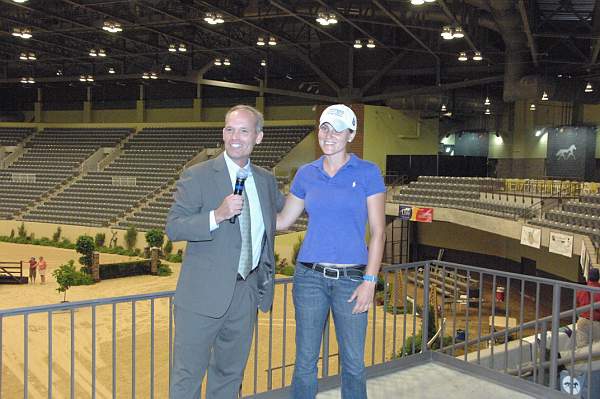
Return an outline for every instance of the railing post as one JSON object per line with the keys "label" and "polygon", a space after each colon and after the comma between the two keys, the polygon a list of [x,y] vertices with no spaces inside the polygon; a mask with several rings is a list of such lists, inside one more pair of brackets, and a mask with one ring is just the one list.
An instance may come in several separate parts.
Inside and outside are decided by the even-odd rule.
{"label": "railing post", "polygon": [[424,267],[423,284],[423,308],[422,312],[423,316],[422,327],[421,329],[422,333],[421,354],[422,353],[428,350],[427,343],[429,339],[428,335],[429,329],[428,330],[429,318],[429,284],[430,264],[431,263],[427,262]]}
{"label": "railing post", "polygon": [[558,284],[554,284],[553,287],[552,321],[551,355],[550,376],[549,387],[553,389],[557,386],[557,375],[558,345],[558,334],[560,318],[559,316],[560,312],[560,301],[561,289]]}

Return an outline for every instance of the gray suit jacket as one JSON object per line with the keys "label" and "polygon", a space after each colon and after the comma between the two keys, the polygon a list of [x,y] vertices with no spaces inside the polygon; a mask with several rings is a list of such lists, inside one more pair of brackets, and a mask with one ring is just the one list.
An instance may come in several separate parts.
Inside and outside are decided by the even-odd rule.
{"label": "gray suit jacket", "polygon": [[[166,230],[168,237],[173,241],[188,241],[175,295],[175,306],[210,317],[221,317],[229,307],[235,286],[241,246],[241,235],[238,221],[234,225],[228,221],[220,223],[219,228],[210,233],[209,212],[219,207],[225,197],[232,193],[232,186],[223,154],[220,156],[193,166],[183,172],[177,186],[174,203],[171,208],[167,219]],[[253,176],[258,193],[265,227],[265,234],[260,261],[257,269],[258,277],[259,306],[262,311],[268,311],[272,305],[274,288],[274,238],[276,213],[281,210],[284,204],[284,198],[277,188],[276,180],[272,174],[263,168],[251,165]]]}

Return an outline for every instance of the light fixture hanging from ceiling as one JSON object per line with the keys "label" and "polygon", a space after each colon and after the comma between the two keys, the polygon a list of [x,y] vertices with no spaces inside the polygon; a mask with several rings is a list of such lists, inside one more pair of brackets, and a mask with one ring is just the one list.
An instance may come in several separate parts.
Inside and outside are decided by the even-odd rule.
{"label": "light fixture hanging from ceiling", "polygon": [[214,65],[217,66],[221,66],[222,64],[222,62],[220,58],[216,58],[214,61]]}
{"label": "light fixture hanging from ceiling", "polygon": [[263,37],[258,37],[256,44],[259,46],[265,46],[266,43],[265,42]]}
{"label": "light fixture hanging from ceiling", "polygon": [[108,72],[110,74],[115,74],[116,72],[114,68],[113,67],[109,67]]}
{"label": "light fixture hanging from ceiling", "polygon": [[270,36],[269,38],[268,45],[271,46],[276,46],[277,44],[276,38],[274,36]]}
{"label": "light fixture hanging from ceiling", "polygon": [[475,51],[473,57],[472,56],[473,61],[482,61],[483,59],[482,55],[480,51]]}
{"label": "light fixture hanging from ceiling", "polygon": [[260,63],[261,68],[262,67],[266,67],[267,63],[266,59],[262,59]]}
{"label": "light fixture hanging from ceiling", "polygon": [[354,48],[359,49],[363,47],[363,45],[360,39],[356,39],[353,45]]}
{"label": "light fixture hanging from ceiling", "polygon": [[371,49],[376,47],[376,45],[374,39],[370,38],[367,41],[366,47]]}
{"label": "light fixture hanging from ceiling", "polygon": [[548,101],[549,99],[548,95],[546,91],[543,91],[543,93],[541,99],[543,101]]}
{"label": "light fixture hanging from ceiling", "polygon": [[172,71],[172,69],[170,65],[168,64],[167,63],[164,67],[164,71],[168,72]]}
{"label": "light fixture hanging from ceiling", "polygon": [[486,96],[484,103],[484,105],[489,106],[491,104],[490,100],[488,96]]}
{"label": "light fixture hanging from ceiling", "polygon": [[464,62],[468,60],[468,58],[466,52],[460,52],[458,58],[459,61]]}
{"label": "light fixture hanging from ceiling", "polygon": [[594,91],[593,87],[592,86],[591,82],[588,81],[584,90],[585,93],[590,93]]}
{"label": "light fixture hanging from ceiling", "polygon": [[490,109],[488,108],[486,108],[484,114],[486,115],[490,115],[491,113]]}
{"label": "light fixture hanging from ceiling", "polygon": [[223,62],[223,65],[226,66],[230,66],[231,64],[230,60],[228,59],[230,58],[225,58]]}
{"label": "light fixture hanging from ceiling", "polygon": [[531,103],[529,109],[530,111],[534,111],[536,110],[536,106],[535,103]]}

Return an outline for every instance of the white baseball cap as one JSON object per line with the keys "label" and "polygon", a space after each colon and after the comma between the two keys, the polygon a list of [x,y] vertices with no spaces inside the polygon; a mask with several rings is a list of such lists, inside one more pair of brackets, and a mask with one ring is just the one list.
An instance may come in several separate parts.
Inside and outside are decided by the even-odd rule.
{"label": "white baseball cap", "polygon": [[335,104],[326,108],[321,115],[319,125],[320,126],[325,123],[331,124],[335,130],[339,132],[345,129],[349,129],[353,131],[357,131],[357,119],[355,113],[348,106],[341,104]]}

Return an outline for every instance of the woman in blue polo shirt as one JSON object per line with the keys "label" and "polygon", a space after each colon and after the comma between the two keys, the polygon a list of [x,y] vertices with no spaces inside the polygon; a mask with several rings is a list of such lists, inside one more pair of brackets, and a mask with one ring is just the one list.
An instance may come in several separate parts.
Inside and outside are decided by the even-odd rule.
{"label": "woman in blue polo shirt", "polygon": [[[347,145],[355,138],[357,122],[354,112],[346,105],[336,104],[325,109],[320,118],[318,141],[324,155],[315,161],[301,167],[293,180],[285,207],[277,218],[277,229],[287,229],[305,209],[308,215],[308,229],[299,253],[294,278],[293,295],[296,319],[296,360],[292,385],[293,399],[315,398],[317,391],[317,366],[323,330],[328,313],[332,311],[341,359],[342,398],[367,398],[364,359],[364,350],[367,322],[367,312],[372,303],[385,240],[385,187],[379,168],[373,163],[362,160],[347,150]],[[367,250],[365,235],[367,221],[370,229],[370,237]]]}

